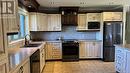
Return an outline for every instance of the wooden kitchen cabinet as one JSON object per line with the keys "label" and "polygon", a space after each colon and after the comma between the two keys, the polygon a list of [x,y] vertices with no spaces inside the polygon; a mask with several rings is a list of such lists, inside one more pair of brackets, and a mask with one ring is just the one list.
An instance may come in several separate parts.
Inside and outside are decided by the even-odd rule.
{"label": "wooden kitchen cabinet", "polygon": [[0,21],[0,40],[1,38],[0,45],[0,55],[4,53],[5,52],[4,47],[3,41],[4,43],[3,37],[4,33],[3,35],[3,27],[2,29],[3,25],[1,19]]}
{"label": "wooden kitchen cabinet", "polygon": [[50,60],[61,59],[62,57],[62,49],[61,42],[49,42],[47,43],[46,54],[46,60]]}
{"label": "wooden kitchen cabinet", "polygon": [[130,73],[130,51],[127,51],[126,54],[125,62],[126,60],[125,64],[126,70],[125,68],[125,73]]}
{"label": "wooden kitchen cabinet", "polygon": [[87,18],[86,14],[78,14],[78,23],[77,30],[86,30],[87,26],[86,27],[86,22]]}
{"label": "wooden kitchen cabinet", "polygon": [[43,48],[41,48],[40,55],[40,71],[41,73],[45,65],[45,47]]}
{"label": "wooden kitchen cabinet", "polygon": [[101,20],[101,13],[87,13],[87,22],[100,22]]}
{"label": "wooden kitchen cabinet", "polygon": [[82,41],[79,43],[79,52],[80,54],[79,55],[80,59],[87,58],[87,48],[86,50],[87,43]]}
{"label": "wooden kitchen cabinet", "polygon": [[103,12],[103,21],[122,21],[123,19],[123,13],[121,12]]}
{"label": "wooden kitchen cabinet", "polygon": [[48,14],[48,31],[61,31],[61,15],[59,14]]}
{"label": "wooden kitchen cabinet", "polygon": [[18,0],[11,0],[15,2],[14,7],[14,13],[12,14],[6,14],[4,15],[3,13],[4,18],[3,16],[3,23],[6,28],[6,30],[4,30],[8,33],[18,33],[20,28],[20,26],[19,28],[20,22],[19,23],[20,19],[18,11]]}
{"label": "wooden kitchen cabinet", "polygon": [[4,60],[0,60],[0,73],[8,73],[8,68],[7,59],[2,59]]}
{"label": "wooden kitchen cabinet", "polygon": [[30,25],[30,31],[61,31],[61,15],[59,14],[48,14],[40,13],[36,13],[32,12],[34,13],[30,13],[29,21]]}
{"label": "wooden kitchen cabinet", "polygon": [[29,14],[29,19],[30,31],[47,31],[48,30],[47,27],[48,22],[47,21],[47,14],[41,13],[33,13],[35,12]]}
{"label": "wooden kitchen cabinet", "polygon": [[87,53],[88,58],[101,58],[101,43],[99,42],[89,42],[89,46],[88,44],[87,49],[88,55]]}
{"label": "wooden kitchen cabinet", "polygon": [[99,42],[90,42],[84,41],[80,43],[80,57],[81,59],[88,58],[101,58],[101,43]]}
{"label": "wooden kitchen cabinet", "polygon": [[69,14],[71,15],[62,15],[61,17],[61,21],[62,25],[73,25],[77,26],[78,22],[77,24],[78,19],[77,15]]}
{"label": "wooden kitchen cabinet", "polygon": [[28,59],[26,60],[19,66],[12,72],[9,73],[30,73],[30,60]]}
{"label": "wooden kitchen cabinet", "polygon": [[37,27],[38,31],[47,31],[47,26],[48,28],[47,23],[48,25],[47,18],[47,14],[46,14],[41,13],[37,14],[37,19],[38,23],[37,21]]}

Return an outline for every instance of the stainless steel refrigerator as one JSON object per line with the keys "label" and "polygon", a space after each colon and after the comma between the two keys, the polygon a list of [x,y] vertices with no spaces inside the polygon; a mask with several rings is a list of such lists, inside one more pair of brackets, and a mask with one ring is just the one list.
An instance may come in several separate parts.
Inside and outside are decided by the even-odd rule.
{"label": "stainless steel refrigerator", "polygon": [[123,26],[122,28],[122,22],[118,22],[114,21],[115,22],[104,22],[103,38],[103,61],[110,62],[114,62],[115,56],[115,49],[114,44],[122,44],[122,30]]}

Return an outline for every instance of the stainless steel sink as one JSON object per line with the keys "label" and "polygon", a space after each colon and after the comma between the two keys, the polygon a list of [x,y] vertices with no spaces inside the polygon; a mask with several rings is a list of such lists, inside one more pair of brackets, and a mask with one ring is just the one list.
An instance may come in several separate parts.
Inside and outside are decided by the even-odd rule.
{"label": "stainless steel sink", "polygon": [[36,43],[34,44],[30,44],[22,46],[24,47],[37,47],[41,45],[42,44]]}

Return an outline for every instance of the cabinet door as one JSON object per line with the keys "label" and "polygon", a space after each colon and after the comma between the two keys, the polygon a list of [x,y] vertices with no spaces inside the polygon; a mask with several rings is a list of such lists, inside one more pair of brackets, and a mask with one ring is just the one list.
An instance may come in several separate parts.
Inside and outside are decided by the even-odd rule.
{"label": "cabinet door", "polygon": [[103,21],[112,21],[112,17],[113,13],[111,12],[103,12]]}
{"label": "cabinet door", "polygon": [[88,42],[87,51],[87,57],[89,58],[93,58],[94,56],[94,47],[93,42]]}
{"label": "cabinet door", "polygon": [[79,14],[78,17],[78,27],[79,31],[81,29],[86,29],[86,14]]}
{"label": "cabinet door", "polygon": [[103,12],[103,21],[122,21],[123,17],[122,19],[122,12]]}
{"label": "cabinet door", "polygon": [[122,21],[123,17],[122,12],[113,12],[113,20],[116,21]]}
{"label": "cabinet door", "polygon": [[3,40],[3,27],[1,19],[0,20],[0,40],[1,38],[0,45],[0,54],[3,53],[4,53]]}
{"label": "cabinet door", "polygon": [[47,15],[42,13],[38,13],[37,16],[37,22],[36,20],[37,24],[38,31],[47,31],[47,22],[48,24],[47,19]]}
{"label": "cabinet door", "polygon": [[79,47],[80,51],[79,49],[80,53],[79,51],[80,55],[79,53],[80,58],[86,58],[86,50],[87,52],[86,47],[87,43],[83,42],[80,42]]}
{"label": "cabinet door", "polygon": [[49,14],[48,17],[48,31],[61,31],[61,15],[59,14]]}
{"label": "cabinet door", "polygon": [[55,20],[56,18],[55,22],[56,20],[56,24],[53,25],[55,25],[54,30],[55,31],[61,31],[61,15],[59,14],[55,14]]}
{"label": "cabinet door", "polygon": [[0,73],[7,73],[6,66],[6,64],[2,64],[1,66],[0,64]]}
{"label": "cabinet door", "polygon": [[53,19],[51,14],[48,14],[48,31],[53,31],[53,28],[54,24],[53,26],[52,21]]}
{"label": "cabinet door", "polygon": [[94,55],[95,53],[94,57],[97,58],[101,58],[101,43],[99,42],[94,42]]}
{"label": "cabinet door", "polygon": [[45,64],[45,56],[44,47],[40,53],[40,71],[41,73]]}
{"label": "cabinet door", "polygon": [[4,21],[8,23],[6,24],[4,24],[8,27],[7,32],[8,33],[20,32],[19,31],[19,23],[20,25],[19,21],[20,17],[19,19],[18,8],[18,1],[16,0],[12,0],[15,1],[14,8],[15,6],[15,9],[14,14],[8,14],[7,16],[8,20]]}
{"label": "cabinet door", "polygon": [[100,22],[101,20],[101,14],[99,13],[87,13],[87,22],[96,21]]}
{"label": "cabinet door", "polygon": [[37,31],[37,24],[36,19],[37,21],[36,17],[37,19],[37,14],[35,13],[30,13],[29,16],[29,21],[30,31]]}
{"label": "cabinet door", "polygon": [[23,73],[30,73],[30,64],[29,59],[23,66]]}
{"label": "cabinet door", "polygon": [[128,51],[126,55],[126,64],[125,62],[126,68],[126,73],[130,73],[130,52]]}

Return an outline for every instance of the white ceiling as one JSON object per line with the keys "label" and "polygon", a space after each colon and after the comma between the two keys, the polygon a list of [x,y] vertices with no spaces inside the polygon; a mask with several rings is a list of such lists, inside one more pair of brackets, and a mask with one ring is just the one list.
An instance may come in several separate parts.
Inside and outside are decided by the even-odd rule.
{"label": "white ceiling", "polygon": [[111,5],[130,5],[130,0],[37,0],[37,1],[41,6],[48,7],[54,7],[67,6],[78,6],[83,7],[94,6],[98,6]]}

